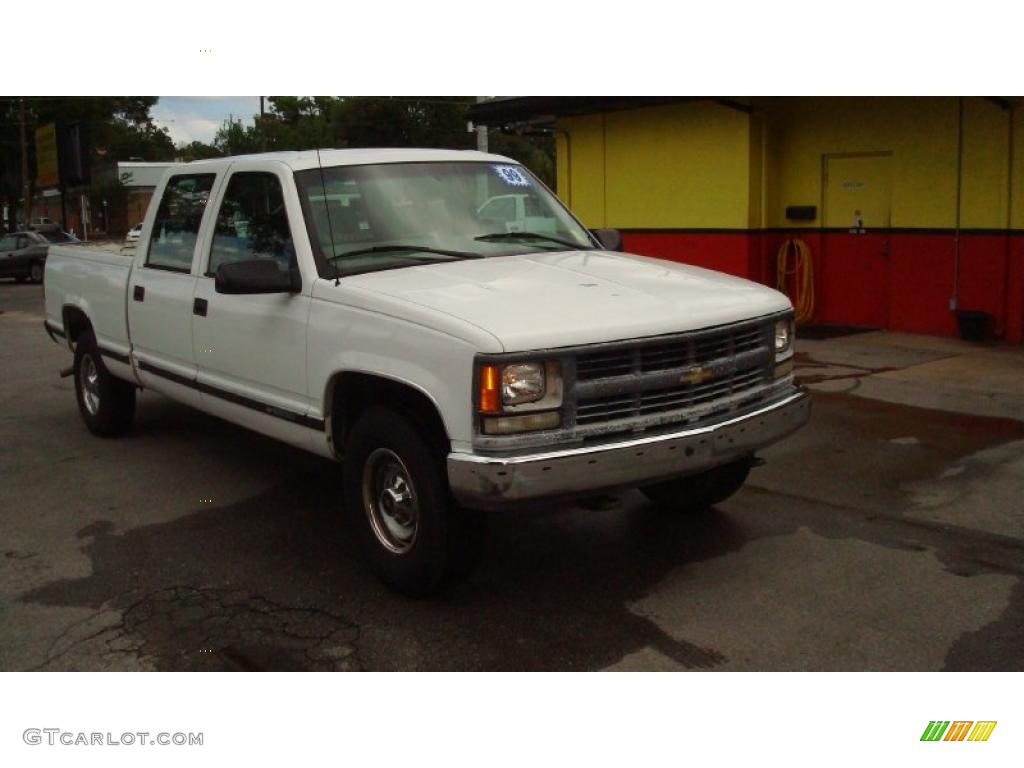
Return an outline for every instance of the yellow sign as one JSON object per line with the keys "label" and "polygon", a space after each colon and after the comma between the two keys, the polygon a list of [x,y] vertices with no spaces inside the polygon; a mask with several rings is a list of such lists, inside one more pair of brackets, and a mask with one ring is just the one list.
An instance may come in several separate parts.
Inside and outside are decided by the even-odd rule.
{"label": "yellow sign", "polygon": [[36,129],[36,185],[41,188],[58,186],[60,181],[59,170],[57,136],[55,123],[41,126]]}

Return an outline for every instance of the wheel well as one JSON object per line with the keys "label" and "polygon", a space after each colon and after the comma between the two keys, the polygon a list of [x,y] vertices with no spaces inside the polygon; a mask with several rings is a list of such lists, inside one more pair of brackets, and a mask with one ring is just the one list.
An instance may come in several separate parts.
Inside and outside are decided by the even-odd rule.
{"label": "wheel well", "polygon": [[450,440],[441,417],[434,403],[423,393],[410,385],[377,375],[354,372],[345,372],[336,375],[329,384],[327,401],[330,408],[328,417],[335,454],[341,455],[349,431],[361,414],[369,407],[376,405],[386,406],[402,413],[417,423],[425,433],[434,448],[446,456],[450,449]]}
{"label": "wheel well", "polygon": [[77,342],[78,337],[85,331],[91,329],[91,324],[86,314],[79,308],[72,306],[65,306],[63,309],[63,320],[65,332],[69,341],[73,343]]}

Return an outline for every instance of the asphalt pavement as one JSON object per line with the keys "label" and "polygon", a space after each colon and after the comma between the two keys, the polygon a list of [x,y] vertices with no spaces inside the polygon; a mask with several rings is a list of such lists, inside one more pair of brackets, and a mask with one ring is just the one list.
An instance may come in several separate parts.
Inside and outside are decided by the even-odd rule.
{"label": "asphalt pavement", "polygon": [[57,376],[72,358],[43,331],[42,287],[0,281],[0,670],[968,670],[1023,670],[1024,655],[1024,348],[878,332],[798,342],[797,372],[814,393],[813,419],[801,432],[762,453],[766,460],[738,495],[704,514],[687,516],[659,510],[634,491],[589,501],[488,514],[483,554],[477,572],[430,600],[413,601],[388,592],[363,568],[342,520],[340,467],[149,393],[140,394],[134,430],[121,440],[94,439],[80,422],[71,381]]}

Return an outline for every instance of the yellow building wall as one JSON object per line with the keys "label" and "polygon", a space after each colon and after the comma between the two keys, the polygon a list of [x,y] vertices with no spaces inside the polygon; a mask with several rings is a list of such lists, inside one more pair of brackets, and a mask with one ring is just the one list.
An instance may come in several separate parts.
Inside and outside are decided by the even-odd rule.
{"label": "yellow building wall", "polygon": [[963,138],[961,202],[961,228],[1003,229],[1007,227],[1009,219],[1008,196],[1010,113],[991,101],[983,98],[963,98]]}
{"label": "yellow building wall", "polygon": [[751,137],[749,116],[743,112],[711,102],[705,101],[559,119],[555,130],[561,146],[569,143],[569,162],[558,162],[558,191],[587,226],[627,228],[747,228],[751,219]]}
{"label": "yellow building wall", "polygon": [[[955,97],[903,98],[806,98],[753,98],[751,115],[708,100],[559,119],[556,128],[558,193],[588,227],[689,229],[802,228],[822,226],[824,157],[831,154],[892,153],[891,227],[901,228],[955,228],[957,221],[957,167],[960,100]],[[1024,228],[1024,104],[1010,112],[982,97],[963,98],[960,203],[960,226],[965,229],[1002,229],[1010,219],[1014,228]],[[808,222],[786,221],[787,205],[817,205],[818,219]],[[1011,121],[1013,178],[1010,185]]]}
{"label": "yellow building wall", "polygon": [[[766,223],[768,227],[820,226],[824,156],[828,154],[892,152],[892,227],[951,227],[955,219],[957,106],[955,99],[780,98],[754,102],[763,112],[772,162],[766,190]],[[787,205],[817,205],[819,219],[812,222],[790,222],[784,217]]]}
{"label": "yellow building wall", "polygon": [[1024,106],[1019,105],[1013,110],[1012,117],[1013,146],[1012,153],[1012,168],[1011,205],[1012,209],[1011,228],[1016,229],[1024,229]]}
{"label": "yellow building wall", "polygon": [[[765,222],[768,227],[798,227],[821,225],[823,166],[825,155],[888,152],[893,156],[891,227],[946,228],[956,227],[957,197],[958,98],[893,98],[786,98],[755,100],[764,123],[766,150]],[[961,228],[1003,228],[1006,224],[1009,113],[993,102],[979,97],[963,99],[963,140],[960,221]],[[785,220],[786,205],[817,205],[820,217],[814,222],[793,222]]]}
{"label": "yellow building wall", "polygon": [[557,163],[557,192],[569,205],[572,211],[589,227],[605,227],[605,171],[604,116],[599,114],[578,117],[559,122],[556,127],[562,142],[569,147],[567,163]]}

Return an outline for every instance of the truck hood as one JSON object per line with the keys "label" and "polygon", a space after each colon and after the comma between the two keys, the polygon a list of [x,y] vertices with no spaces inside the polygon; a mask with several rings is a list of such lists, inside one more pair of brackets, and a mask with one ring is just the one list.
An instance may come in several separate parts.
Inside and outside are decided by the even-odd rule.
{"label": "truck hood", "polygon": [[753,282],[706,269],[642,256],[603,251],[566,251],[468,260],[364,274],[344,279],[346,287],[387,297],[463,321],[495,336],[505,351],[522,351],[619,340],[706,328],[785,310],[792,306],[782,293]]}

